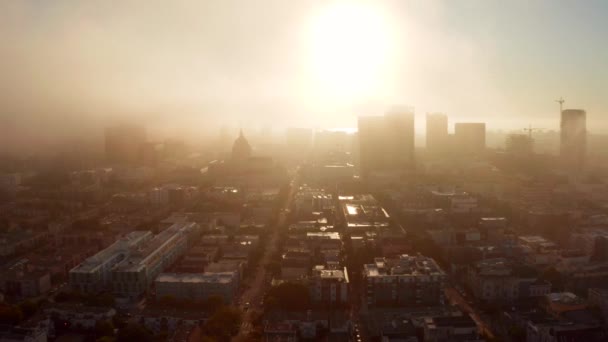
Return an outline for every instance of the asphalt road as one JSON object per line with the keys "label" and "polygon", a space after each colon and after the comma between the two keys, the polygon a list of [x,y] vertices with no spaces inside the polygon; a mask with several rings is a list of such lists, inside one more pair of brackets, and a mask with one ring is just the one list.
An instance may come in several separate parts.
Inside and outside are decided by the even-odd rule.
{"label": "asphalt road", "polygon": [[[238,335],[233,338],[233,341],[242,341],[246,340],[253,327],[253,321],[255,317],[255,312],[262,312],[261,302],[263,299],[267,285],[267,274],[265,266],[270,262],[272,257],[276,251],[279,234],[279,230],[286,224],[288,215],[287,211],[290,207],[299,186],[297,177],[291,181],[289,192],[280,208],[279,215],[275,225],[271,228],[272,234],[266,245],[266,248],[257,268],[255,277],[251,282],[249,287],[242,294],[240,298],[240,303],[239,307],[244,311],[243,322]],[[249,303],[248,310],[244,307]]]}
{"label": "asphalt road", "polygon": [[446,297],[450,303],[457,305],[464,311],[470,314],[471,318],[475,321],[480,331],[480,333],[491,339],[495,338],[494,334],[491,329],[489,324],[482,319],[475,309],[475,308],[470,305],[455,288],[451,287],[445,287],[445,293]]}

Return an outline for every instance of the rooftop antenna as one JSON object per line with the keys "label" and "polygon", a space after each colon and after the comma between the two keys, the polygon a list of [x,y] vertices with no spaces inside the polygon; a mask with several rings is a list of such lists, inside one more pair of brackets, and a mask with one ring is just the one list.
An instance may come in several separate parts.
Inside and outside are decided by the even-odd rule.
{"label": "rooftop antenna", "polygon": [[559,103],[560,107],[560,114],[562,113],[563,109],[563,103],[566,101],[562,98],[564,97],[560,97],[558,100],[554,100],[558,103]]}

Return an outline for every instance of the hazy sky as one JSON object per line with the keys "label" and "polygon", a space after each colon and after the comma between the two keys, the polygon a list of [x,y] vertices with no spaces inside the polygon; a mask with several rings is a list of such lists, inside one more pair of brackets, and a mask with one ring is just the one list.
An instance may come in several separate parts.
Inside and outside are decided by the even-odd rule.
{"label": "hazy sky", "polygon": [[492,1],[488,0],[444,1],[406,1],[222,0],[110,0],[86,1],[0,0],[0,123],[10,137],[73,135],[105,124],[112,119],[144,119],[149,125],[163,127],[166,134],[188,134],[223,123],[235,125],[311,126],[355,126],[357,115],[380,114],[393,103],[414,105],[421,123],[425,112],[440,111],[447,113],[452,121],[472,119],[488,121],[490,128],[527,126],[529,122],[547,128],[558,128],[558,106],[553,100],[564,95],[566,106],[587,109],[590,131],[607,128],[604,118],[608,108],[608,1]]}

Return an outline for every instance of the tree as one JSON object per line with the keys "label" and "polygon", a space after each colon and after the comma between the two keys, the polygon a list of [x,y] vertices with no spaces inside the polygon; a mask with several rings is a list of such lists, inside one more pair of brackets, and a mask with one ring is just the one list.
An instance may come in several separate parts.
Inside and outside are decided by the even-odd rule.
{"label": "tree", "polygon": [[118,332],[116,342],[129,342],[133,341],[144,342],[153,342],[153,334],[143,326],[135,323],[129,324]]}
{"label": "tree", "polygon": [[203,328],[203,332],[207,335],[217,338],[219,340],[229,340],[231,336],[237,335],[242,319],[242,315],[241,311],[233,307],[224,307],[211,316]]}

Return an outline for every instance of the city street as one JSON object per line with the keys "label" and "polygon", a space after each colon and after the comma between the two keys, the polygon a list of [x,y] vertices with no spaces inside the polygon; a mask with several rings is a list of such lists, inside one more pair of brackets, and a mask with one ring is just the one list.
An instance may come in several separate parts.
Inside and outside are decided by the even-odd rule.
{"label": "city street", "polygon": [[493,340],[494,335],[488,323],[484,321],[481,317],[475,310],[467,301],[458,291],[458,290],[452,287],[446,287],[444,291],[447,299],[451,304],[458,305],[464,312],[469,313],[471,317],[476,323],[479,328],[480,333]]}
{"label": "city street", "polygon": [[275,224],[271,229],[271,235],[266,248],[257,268],[255,276],[251,282],[250,286],[243,293],[240,299],[239,306],[244,312],[242,325],[238,335],[233,338],[233,341],[237,341],[246,340],[246,338],[251,331],[256,312],[261,312],[263,309],[261,302],[265,293],[267,282],[267,272],[265,266],[270,262],[272,257],[276,251],[279,234],[279,229],[285,225],[287,221],[287,209],[290,208],[293,198],[298,189],[297,175],[291,182],[288,193],[283,204],[280,206],[279,215]]}

